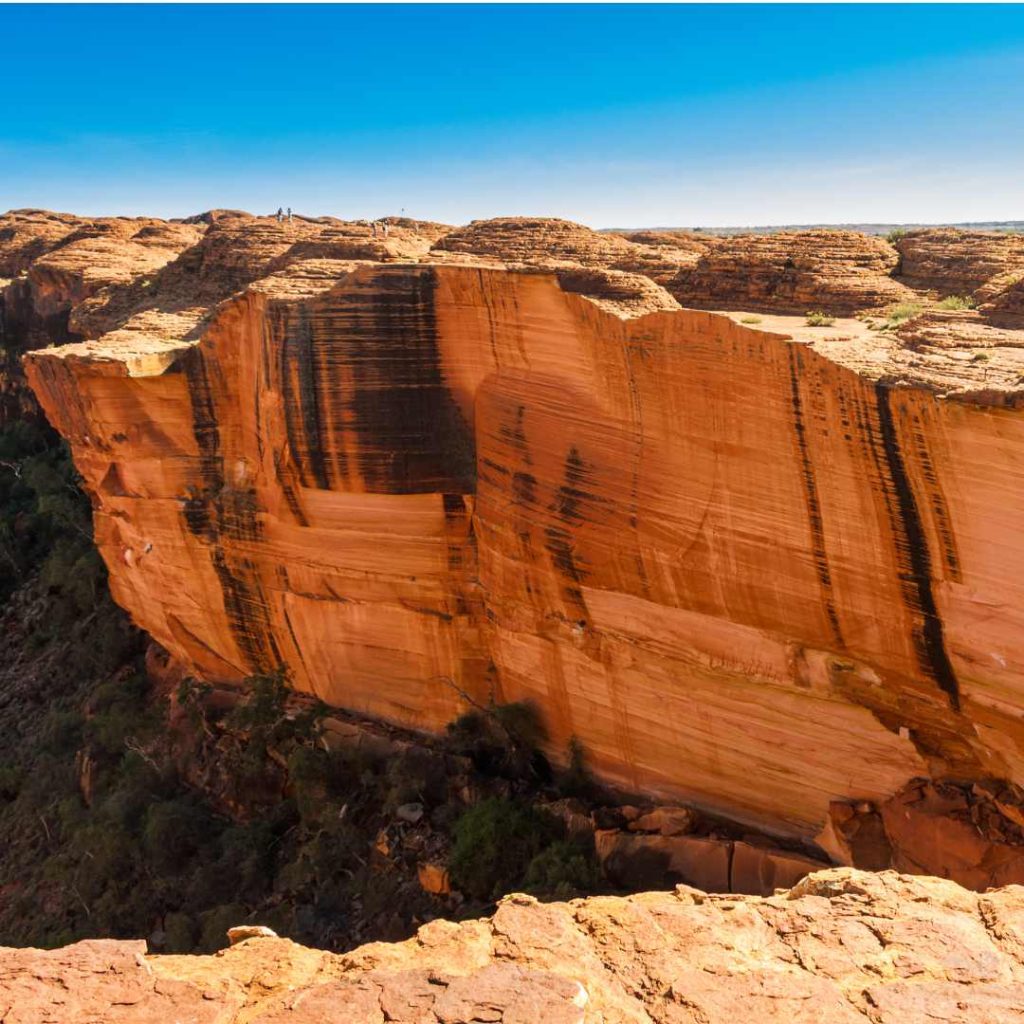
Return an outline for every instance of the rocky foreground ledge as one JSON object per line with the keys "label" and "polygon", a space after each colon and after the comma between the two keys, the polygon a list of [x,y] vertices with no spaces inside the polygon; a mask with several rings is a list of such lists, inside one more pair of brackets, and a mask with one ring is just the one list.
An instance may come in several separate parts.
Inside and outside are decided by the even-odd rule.
{"label": "rocky foreground ledge", "polygon": [[492,918],[465,922],[432,921],[407,942],[369,944],[343,955],[308,949],[281,938],[250,938],[214,956],[147,956],[144,941],[86,941],[54,951],[0,950],[0,1019],[6,1024],[355,1024],[419,1024],[628,1022],[690,1024],[783,1021],[787,1024],[871,1021],[878,1024],[1024,1022],[1024,887],[1012,886],[978,895],[941,879],[842,869],[819,872],[769,898],[710,895],[691,889],[545,904],[520,894],[504,898]]}

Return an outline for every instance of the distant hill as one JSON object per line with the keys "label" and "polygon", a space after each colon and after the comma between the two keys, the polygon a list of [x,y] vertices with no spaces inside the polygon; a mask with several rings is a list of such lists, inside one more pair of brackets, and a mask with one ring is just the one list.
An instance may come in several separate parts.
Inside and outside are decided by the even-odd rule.
{"label": "distant hill", "polygon": [[700,226],[696,227],[653,227],[607,228],[599,230],[615,233],[637,231],[684,231],[699,232],[716,235],[761,234],[818,229],[852,230],[871,235],[887,235],[892,232],[927,228],[950,227],[964,229],[998,231],[1010,233],[1024,232],[1024,220],[1008,220],[1004,221],[958,222],[930,224],[906,223],[880,223],[806,224],[713,227]]}

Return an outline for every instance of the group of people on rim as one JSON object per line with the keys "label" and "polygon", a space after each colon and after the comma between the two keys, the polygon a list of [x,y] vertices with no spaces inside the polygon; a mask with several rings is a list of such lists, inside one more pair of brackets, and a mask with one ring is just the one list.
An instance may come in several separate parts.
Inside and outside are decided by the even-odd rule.
{"label": "group of people on rim", "polygon": [[[374,239],[380,237],[387,239],[389,235],[390,226],[387,218],[383,218],[371,222]],[[282,223],[287,219],[288,224],[292,224],[293,214],[291,206],[286,209],[279,207],[275,215],[278,223]]]}

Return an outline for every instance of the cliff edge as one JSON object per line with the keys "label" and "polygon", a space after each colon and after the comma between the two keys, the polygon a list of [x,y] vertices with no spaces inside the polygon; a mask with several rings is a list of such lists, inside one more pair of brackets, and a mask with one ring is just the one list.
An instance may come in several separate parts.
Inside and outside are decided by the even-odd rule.
{"label": "cliff edge", "polygon": [[[1004,245],[983,260],[972,237],[957,273],[935,270],[954,238],[891,244],[846,232],[810,232],[761,240],[601,235],[562,221],[510,219],[461,228],[394,219],[386,238],[369,225],[321,219],[287,223],[226,213],[167,261],[75,291],[74,258],[58,249],[18,265],[7,294],[30,316],[61,309],[65,331],[84,340],[28,354],[24,367],[47,416],[68,440],[94,503],[96,533],[117,601],[193,675],[221,683],[288,665],[295,689],[421,730],[439,730],[471,705],[531,700],[541,709],[556,761],[574,736],[601,778],[629,790],[666,795],[850,856],[849,820],[888,806],[894,822],[926,798],[905,796],[921,780],[982,785],[1000,849],[976,885],[1016,881],[1024,760],[1024,544],[1023,332],[1012,319],[1017,249]],[[812,327],[792,310],[817,298],[831,322]],[[60,303],[44,286],[63,258],[66,287]],[[944,302],[940,287],[949,280],[976,291]]]}
{"label": "cliff edge", "polygon": [[0,969],[0,1009],[7,1024],[37,1024],[42,1021],[143,1024],[173,1020],[204,1024],[466,1024],[477,1022],[576,1024],[729,1024],[738,1019],[818,1024],[913,1024],[937,1021],[1006,1024],[1024,1019],[1024,888],[1012,887],[977,896],[949,882],[886,873],[873,875],[843,869],[820,872],[770,898],[711,896],[681,886],[677,891],[546,904],[518,894],[504,898],[493,917],[464,923],[433,921],[403,944],[370,944],[343,955],[316,951],[273,937],[251,937],[214,956],[147,956],[144,941],[89,941],[52,951],[4,949]]}

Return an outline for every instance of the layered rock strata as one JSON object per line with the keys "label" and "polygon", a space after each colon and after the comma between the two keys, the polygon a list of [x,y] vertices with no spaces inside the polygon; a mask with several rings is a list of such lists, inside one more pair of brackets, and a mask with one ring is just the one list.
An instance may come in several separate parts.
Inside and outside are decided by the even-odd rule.
{"label": "layered rock strata", "polygon": [[[452,232],[423,222],[397,222],[385,240],[364,224],[225,218],[144,286],[137,280],[79,303],[71,322],[95,340],[31,354],[26,369],[49,418],[68,439],[96,506],[96,530],[117,600],[193,674],[222,683],[287,664],[296,689],[422,730],[438,730],[473,703],[533,700],[542,711],[556,760],[576,736],[599,776],[628,789],[664,794],[805,840],[828,826],[835,803],[884,805],[916,778],[1023,781],[1024,644],[1021,623],[1024,427],[1018,408],[1021,349],[1010,340],[990,347],[983,372],[972,351],[911,344],[853,321],[813,334],[783,317],[747,318],[685,309],[653,279],[620,268],[657,246],[529,221],[516,248],[516,221]],[[725,304],[872,306],[903,294],[889,243],[824,231],[802,283],[767,292],[788,241],[772,235],[764,272]],[[549,260],[536,255],[546,232],[560,239]],[[700,259],[717,258],[734,240],[717,240]]]}
{"label": "layered rock strata", "polygon": [[478,1022],[577,1024],[730,1024],[737,1019],[835,1024],[924,1024],[936,1021],[1009,1023],[1024,1020],[1024,891],[1016,886],[978,896],[941,880],[837,870],[821,872],[769,898],[707,896],[692,889],[541,904],[526,896],[507,896],[492,918],[460,923],[433,921],[406,943],[367,945],[343,955],[311,950],[277,937],[251,937],[214,956],[147,956],[144,941],[93,941],[52,951],[4,950],[0,956],[0,1007],[8,1024],[34,1024],[45,1021],[139,1024],[174,1020],[205,1024],[467,1024]]}
{"label": "layered rock strata", "polygon": [[73,308],[111,287],[136,281],[147,282],[150,276],[200,239],[204,229],[197,225],[152,219],[110,218],[88,219],[45,211],[27,210],[0,215],[0,426],[38,413],[34,402],[25,385],[17,360],[28,349],[70,341],[78,336],[69,323]]}
{"label": "layered rock strata", "polygon": [[883,239],[849,231],[819,230],[755,236],[735,236],[717,239],[691,266],[683,267],[666,286],[683,306],[717,309],[767,309],[797,314],[813,310],[842,314],[914,298],[911,291],[892,277],[899,260],[892,246]]}
{"label": "layered rock strata", "polygon": [[905,282],[913,287],[933,290],[941,295],[970,296],[978,292],[981,299],[996,292],[1005,279],[1024,275],[1024,236],[1016,234],[948,229],[912,231],[895,240],[895,246],[900,256],[900,272]]}

